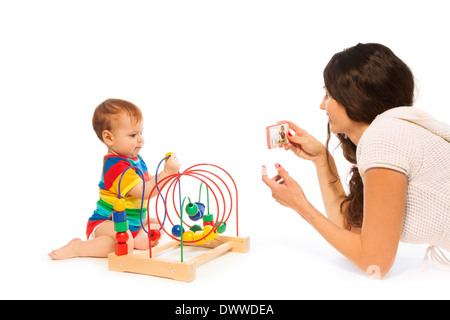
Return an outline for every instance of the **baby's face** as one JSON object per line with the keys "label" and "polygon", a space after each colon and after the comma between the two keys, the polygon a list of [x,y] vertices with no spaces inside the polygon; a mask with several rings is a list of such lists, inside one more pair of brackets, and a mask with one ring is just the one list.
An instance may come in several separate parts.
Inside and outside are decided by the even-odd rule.
{"label": "baby's face", "polygon": [[143,131],[143,122],[135,123],[128,115],[124,114],[119,117],[116,123],[114,130],[112,130],[113,138],[112,144],[108,147],[110,152],[132,158],[136,156],[142,148],[144,144]]}

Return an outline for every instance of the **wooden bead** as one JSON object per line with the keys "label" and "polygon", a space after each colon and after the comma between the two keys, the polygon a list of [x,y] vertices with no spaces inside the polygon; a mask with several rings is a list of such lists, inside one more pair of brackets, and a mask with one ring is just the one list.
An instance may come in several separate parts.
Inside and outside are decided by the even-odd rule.
{"label": "wooden bead", "polygon": [[213,221],[207,222],[204,221],[203,224],[204,227],[208,225],[213,226],[214,226],[214,222]]}
{"label": "wooden bead", "polygon": [[118,243],[123,244],[121,243],[126,243],[128,241],[129,237],[129,236],[127,232],[119,232],[117,233],[116,234],[116,239]]}
{"label": "wooden bead", "polygon": [[112,218],[114,222],[123,222],[127,220],[127,216],[126,211],[121,211],[119,212],[114,210],[112,213]]}
{"label": "wooden bead", "polygon": [[128,221],[124,221],[122,222],[114,222],[114,230],[117,232],[126,232],[128,229]]}
{"label": "wooden bead", "polygon": [[211,232],[211,230],[214,228],[210,225],[206,225],[208,226],[205,226],[203,232],[203,236],[205,237],[205,241],[208,242],[209,242],[214,239],[217,235],[215,232]]}
{"label": "wooden bead", "polygon": [[203,217],[203,221],[206,222],[210,222],[214,221],[214,217],[213,214],[205,214]]}
{"label": "wooden bead", "polygon": [[151,241],[156,241],[160,239],[161,235],[160,231],[157,229],[150,229],[149,232],[149,237]]}
{"label": "wooden bead", "polygon": [[200,220],[203,216],[203,214],[199,209],[197,213],[198,214],[192,215],[194,216],[189,216],[189,217],[192,221],[196,221]]}
{"label": "wooden bead", "polygon": [[194,224],[196,225],[192,225],[190,228],[190,230],[194,232],[202,230],[202,227],[200,225]]}
{"label": "wooden bead", "polygon": [[188,203],[190,204],[186,205],[185,210],[186,212],[190,217],[195,216],[196,216],[198,212],[198,208],[197,205],[196,205],[192,203]]}
{"label": "wooden bead", "polygon": [[183,241],[193,241],[194,232],[190,230],[183,232]]}
{"label": "wooden bead", "polygon": [[204,204],[200,202],[195,202],[196,206],[197,204],[198,209],[201,213],[202,217],[204,214],[205,208],[206,208]]}
{"label": "wooden bead", "polygon": [[219,221],[216,226],[219,225],[217,228],[216,232],[217,231],[220,234],[224,233],[226,230],[226,223],[223,222],[219,224]]}
{"label": "wooden bead", "polygon": [[203,244],[207,243],[206,242],[206,240],[201,238],[205,237],[203,235],[203,231],[198,231],[194,233],[193,240],[194,240],[196,245]]}
{"label": "wooden bead", "polygon": [[121,198],[120,199],[116,199],[113,204],[113,207],[115,211],[120,212],[125,211],[126,207],[126,203],[125,199]]}
{"label": "wooden bead", "polygon": [[116,243],[115,246],[115,254],[119,256],[126,255],[128,254],[128,244],[126,243]]}
{"label": "wooden bead", "polygon": [[178,238],[181,236],[182,230],[181,226],[179,225],[174,225],[172,229],[172,235]]}
{"label": "wooden bead", "polygon": [[167,162],[167,161],[173,153],[171,152],[169,152],[163,157],[168,159],[165,159],[165,162]]}

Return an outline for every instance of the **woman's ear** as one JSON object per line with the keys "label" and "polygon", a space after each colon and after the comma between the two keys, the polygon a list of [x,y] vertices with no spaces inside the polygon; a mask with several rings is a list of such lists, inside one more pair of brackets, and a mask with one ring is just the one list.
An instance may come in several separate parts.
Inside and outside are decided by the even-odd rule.
{"label": "woman's ear", "polygon": [[102,137],[103,141],[107,146],[111,146],[113,144],[114,138],[112,132],[108,130],[104,130],[102,133]]}

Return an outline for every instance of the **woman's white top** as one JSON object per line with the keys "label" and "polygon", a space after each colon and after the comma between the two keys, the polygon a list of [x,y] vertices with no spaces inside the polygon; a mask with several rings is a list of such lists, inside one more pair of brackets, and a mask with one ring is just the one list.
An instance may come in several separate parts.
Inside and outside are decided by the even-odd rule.
{"label": "woman's white top", "polygon": [[365,172],[370,168],[379,167],[392,169],[404,173],[408,179],[407,200],[401,235],[401,241],[410,243],[423,244],[429,244],[434,247],[440,247],[450,251],[450,126],[443,122],[438,121],[426,113],[414,107],[398,107],[387,111],[377,117],[366,130],[363,134],[357,146],[357,163],[363,182]]}

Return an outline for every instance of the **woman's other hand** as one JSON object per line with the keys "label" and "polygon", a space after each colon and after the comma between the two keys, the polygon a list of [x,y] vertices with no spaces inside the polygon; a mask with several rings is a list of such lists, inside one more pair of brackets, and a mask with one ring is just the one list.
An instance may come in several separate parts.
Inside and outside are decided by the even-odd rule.
{"label": "woman's other hand", "polygon": [[282,205],[292,209],[299,213],[303,216],[302,214],[309,204],[300,185],[293,179],[285,169],[278,164],[275,165],[278,174],[272,178],[267,177],[267,169],[263,164],[262,169],[262,179],[265,184],[271,189],[272,196],[276,201]]}

